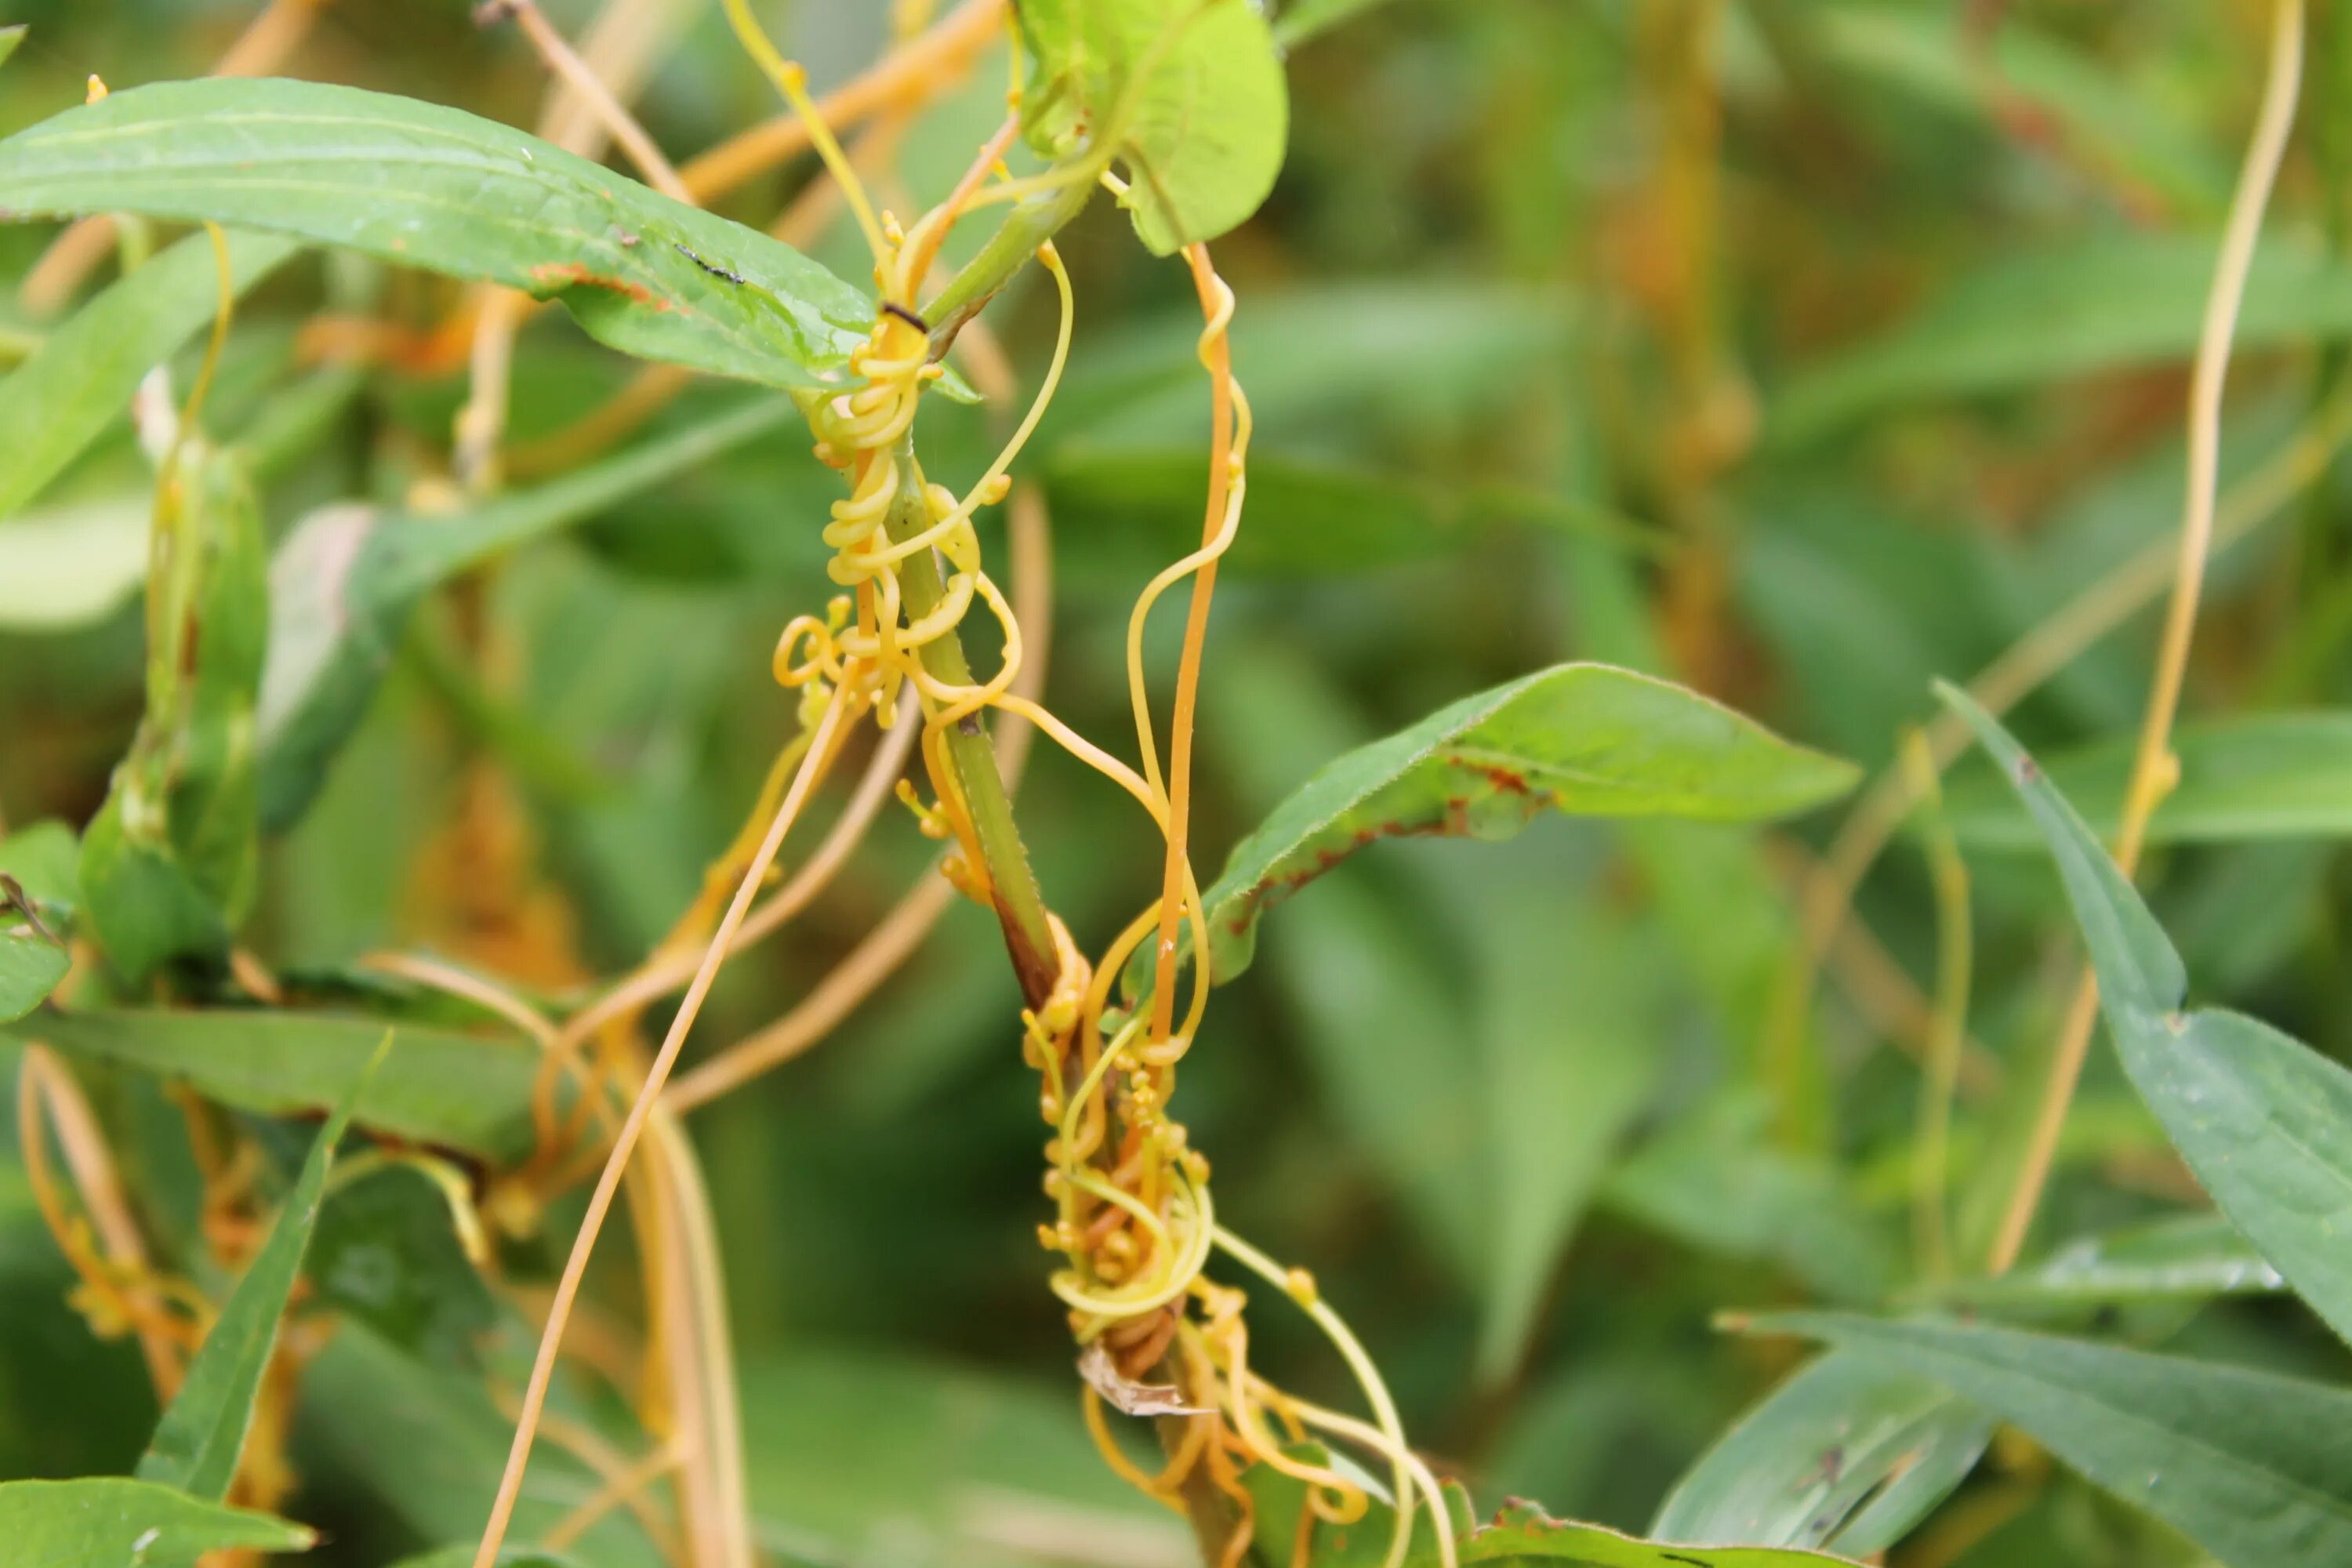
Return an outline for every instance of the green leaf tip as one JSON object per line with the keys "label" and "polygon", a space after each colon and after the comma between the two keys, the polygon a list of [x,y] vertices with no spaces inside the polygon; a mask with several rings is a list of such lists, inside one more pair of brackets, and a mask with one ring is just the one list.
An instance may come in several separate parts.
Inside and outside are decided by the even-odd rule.
{"label": "green leaf tip", "polygon": [[1969,727],[2031,810],[2055,859],[2099,977],[2103,1005],[2160,1018],[2179,1012],[2188,994],[2187,973],[2178,952],[2090,827],[2054,787],[2016,739],[1967,693],[1947,682],[1937,681],[1936,695]]}
{"label": "green leaf tip", "polygon": [[393,1031],[387,1029],[357,1083],[334,1110],[315,1142],[267,1240],[247,1267],[191,1363],[182,1388],[166,1409],[137,1468],[138,1479],[176,1488],[211,1502],[225,1500],[252,1422],[255,1403],[325,1195],[327,1176],[357,1101],[393,1047]]}

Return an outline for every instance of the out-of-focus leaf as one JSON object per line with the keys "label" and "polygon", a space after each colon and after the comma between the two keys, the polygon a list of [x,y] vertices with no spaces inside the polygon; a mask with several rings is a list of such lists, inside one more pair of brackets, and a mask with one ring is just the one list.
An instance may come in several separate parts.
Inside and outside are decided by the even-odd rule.
{"label": "out-of-focus leaf", "polygon": [[[1458,1543],[1457,1559],[1462,1563],[1568,1563],[1580,1568],[1689,1568],[1696,1563],[1706,1568],[1821,1568],[1824,1564],[1851,1564],[1852,1559],[1801,1549],[1760,1546],[1740,1546],[1704,1549],[1704,1555],[1670,1543],[1644,1541],[1598,1526],[1550,1519],[1531,1504],[1508,1505],[1491,1523],[1472,1532]],[[1411,1568],[1431,1568],[1434,1555],[1414,1559]]]}
{"label": "out-of-focus leaf", "polygon": [[[2352,713],[2315,712],[2255,714],[2207,721],[2182,727],[2171,742],[2180,766],[2178,784],[2161,799],[2147,827],[2148,843],[2209,843],[2274,838],[2339,837],[2352,833]],[[2016,848],[2039,847],[2042,841],[2032,814],[2005,782],[1988,768],[1954,779],[1947,797],[1947,813],[1956,833],[1970,847]],[[2060,754],[2045,762],[2050,781],[2105,838],[2118,826],[2134,742],[2124,736]]]}
{"label": "out-of-focus leaf", "polygon": [[524,132],[450,108],[353,88],[307,81],[207,79],[137,87],[63,112],[0,142],[0,207],[19,217],[123,211],[186,221],[208,219],[364,252],[388,261],[560,298],[592,335],[626,353],[778,386],[803,387],[845,380],[845,358],[871,330],[871,310],[858,292],[777,239],[668,198]]}
{"label": "out-of-focus leaf", "polygon": [[2227,197],[2229,167],[2154,95],[2139,90],[2109,62],[2078,50],[2022,16],[2011,16],[1985,40],[1968,38],[1964,16],[1867,4],[1831,4],[1809,7],[1809,37],[1832,62],[1890,83],[1916,99],[1974,116],[1994,108],[1991,82],[2053,119],[2077,155],[2120,166],[2169,197],[2195,207],[2218,209]]}
{"label": "out-of-focus leaf", "polygon": [[2217,1010],[2183,1012],[2188,979],[2176,950],[2095,835],[2006,731],[1965,695],[1947,686],[1941,695],[1969,724],[2023,796],[2056,859],[2097,975],[2102,1010],[2126,1072],[2203,1186],[2234,1224],[2338,1334],[2352,1339],[2352,1261],[2341,1241],[2341,1216],[2352,1201],[2352,1072],[2256,1019]]}
{"label": "out-of-focus leaf", "polygon": [[1165,256],[1193,241],[1212,239],[1246,219],[1265,199],[1280,170],[1287,135],[1287,92],[1267,24],[1251,0],[1023,0],[1015,11],[1034,68],[1022,100],[1023,132],[1040,154],[1059,160],[1084,154],[1111,137],[1130,180],[1126,204],[1147,247]]}
{"label": "out-of-focus leaf", "polygon": [[[210,237],[200,233],[173,245],[112,285],[46,338],[39,348],[0,383],[0,518],[15,511],[36,495],[124,410],[142,378],[216,315],[223,282]],[[284,261],[297,247],[275,237],[239,234],[229,237],[229,289],[239,294]],[[16,205],[7,181],[0,176],[0,210]]]}
{"label": "out-of-focus leaf", "polygon": [[[1220,571],[1292,574],[1358,572],[1436,554],[1448,543],[1447,521],[1432,499],[1409,482],[1367,471],[1255,455],[1248,464],[1247,523],[1220,563]],[[1089,529],[1076,537],[1090,547],[1116,547],[1136,559],[1161,562],[1198,547],[1206,500],[1207,467],[1198,450],[1093,446],[1080,442],[1057,448],[1045,474],[1056,519],[1116,518],[1118,530],[1108,540],[1092,537],[1113,531]]]}
{"label": "out-of-focus leaf", "polygon": [[[110,1062],[186,1083],[205,1097],[253,1113],[279,1116],[325,1112],[354,1091],[387,1030],[382,1021],[289,1011],[170,1010],[59,1011],[53,1008],[9,1028],[88,1059]],[[390,1058],[359,1092],[352,1119],[362,1127],[499,1161],[519,1155],[530,1146],[530,1103],[539,1058],[520,1038],[485,1037],[399,1025]]]}
{"label": "out-of-focus leaf", "polygon": [[1523,1355],[1558,1258],[1630,1122],[1646,1101],[1665,1059],[1656,1044],[1664,1026],[1664,990],[1655,947],[1603,900],[1594,878],[1568,882],[1549,865],[1538,865],[1528,874],[1487,877],[1488,917],[1471,925],[1480,972],[1478,1075],[1486,1090],[1484,1201],[1491,1215],[1477,1357],[1477,1373],[1494,1383],[1508,1375]]}
{"label": "out-of-focus leaf", "polygon": [[[432,1368],[404,1356],[362,1324],[346,1323],[306,1371],[299,1425],[312,1465],[362,1484],[424,1541],[478,1542],[506,1456],[513,1425],[485,1392],[480,1374]],[[598,1493],[595,1474],[561,1447],[551,1445],[532,1456],[510,1531],[520,1543],[539,1536]],[[610,1510],[565,1552],[585,1568],[658,1568],[666,1561],[625,1509]],[[637,1434],[607,1434],[615,1444],[648,1442]],[[585,1420],[576,1407],[562,1413]]]}
{"label": "out-of-focus leaf", "polygon": [[390,659],[410,611],[429,589],[511,548],[570,526],[781,426],[796,416],[789,401],[764,397],[538,488],[452,516],[386,515],[362,507],[337,506],[310,515],[287,538],[271,566],[271,657],[260,688],[261,806],[263,824],[275,830],[291,824],[314,796],[330,763],[356,724]]}
{"label": "out-of-focus leaf", "polygon": [[2326,1568],[2352,1559],[2352,1446],[2336,1436],[2352,1418],[2352,1393],[2313,1382],[2034,1333],[1929,1321],[1893,1321],[1840,1315],[1796,1313],[1758,1319],[1757,1331],[1801,1335],[1943,1384],[2029,1433],[2062,1459],[2126,1502],[2168,1522],[2232,1568]]}
{"label": "out-of-focus leaf", "polygon": [[1087,1438],[1073,1394],[974,1373],[909,1356],[890,1358],[835,1349],[745,1364],[742,1373],[748,1479],[757,1529],[769,1550],[824,1563],[887,1562],[913,1568],[1025,1568],[1057,1555],[1041,1542],[1085,1542],[1076,1553],[1086,1559],[1181,1565],[1193,1552],[1183,1524],[1111,1477]]}
{"label": "out-of-focus leaf", "polygon": [[163,486],[148,574],[146,712],[103,805],[85,834],[79,878],[89,921],[115,966],[134,980],[170,958],[219,954],[254,898],[257,852],[255,706],[262,672],[268,610],[264,547],[257,503],[236,458],[190,445]]}
{"label": "out-of-focus leaf", "polygon": [[1382,4],[1386,0],[1294,0],[1282,10],[1273,27],[1275,42],[1278,47],[1288,49]]}
{"label": "out-of-focus leaf", "polygon": [[2072,1241],[2041,1261],[1997,1277],[1957,1280],[1921,1293],[1921,1300],[1979,1309],[2036,1311],[2122,1305],[2152,1300],[2198,1300],[2226,1295],[2273,1293],[2285,1289],[2285,1280],[2226,1218],[2200,1214]]}
{"label": "out-of-focus leaf", "polygon": [[[254,1415],[254,1405],[320,1207],[335,1149],[350,1123],[354,1098],[367,1088],[365,1076],[334,1110],[317,1137],[268,1237],[250,1261],[188,1366],[184,1381],[163,1414],[137,1470],[139,1479],[173,1487],[211,1501],[225,1500]],[[388,1034],[367,1069],[371,1077],[390,1042]]]}
{"label": "out-of-focus leaf", "polygon": [[0,630],[31,633],[63,632],[107,620],[131,597],[145,576],[149,549],[152,497],[143,493],[56,507],[26,513],[0,524]]}
{"label": "out-of-focus leaf", "polygon": [[5,64],[21,44],[29,30],[26,25],[19,24],[0,28],[0,64]]}
{"label": "out-of-focus leaf", "polygon": [[170,1487],[113,1477],[89,1477],[65,1480],[16,1480],[0,1484],[0,1540],[5,1540],[11,1568],[178,1568],[205,1552],[241,1550],[286,1552],[305,1552],[316,1540],[310,1530],[262,1513],[201,1501]]}
{"label": "out-of-focus leaf", "polygon": [[1649,1532],[1659,1539],[1699,1545],[1740,1544],[1826,1547],[1863,1558],[1891,1546],[1957,1487],[1990,1441],[1993,1421],[1933,1382],[1862,1356],[1832,1352],[1797,1373],[1747,1414],[1700,1458],[1666,1500]]}
{"label": "out-of-focus leaf", "polygon": [[[1963,281],[1894,328],[1791,377],[1769,406],[1767,438],[1784,447],[1812,441],[1864,416],[1925,401],[2038,385],[2095,372],[2186,358],[2192,352],[2213,265],[2213,242],[2202,235],[2143,235],[2094,241],[1999,262]],[[2260,247],[2233,342],[2242,350],[2352,333],[2352,268],[2311,251],[2267,242]]]}
{"label": "out-of-focus leaf", "polygon": [[[1249,293],[1230,326],[1235,374],[1246,388],[1256,426],[1252,461],[1304,435],[1347,437],[1352,448],[1391,425],[1419,428],[1508,405],[1512,374],[1555,363],[1570,338],[1576,314],[1568,297],[1555,290],[1417,279],[1410,281],[1349,281]],[[1191,310],[1152,317],[1079,341],[1062,389],[1038,431],[1038,449],[1051,452],[1079,435],[1106,446],[1171,447],[1197,441],[1202,370],[1197,353],[1202,318]]]}
{"label": "out-of-focus leaf", "polygon": [[473,1365],[475,1343],[496,1323],[495,1303],[455,1235],[447,1201],[427,1178],[415,1170],[394,1166],[338,1186],[315,1228],[306,1271],[319,1301],[362,1321],[389,1342],[427,1364],[448,1367]]}
{"label": "out-of-focus leaf", "polygon": [[1845,1301],[1875,1300],[1895,1281],[1898,1259],[1893,1238],[1863,1210],[1826,1164],[1786,1152],[1769,1142],[1751,1105],[1727,1103],[1685,1119],[1636,1152],[1612,1173],[1600,1191],[1601,1201],[1625,1217],[1707,1252],[1733,1258],[1774,1260],[1824,1295]]}
{"label": "out-of-focus leaf", "polygon": [[[1712,820],[1754,820],[1794,812],[1836,795],[1852,785],[1852,766],[1788,742],[1729,710],[1670,683],[1603,665],[1561,665],[1447,706],[1417,725],[1334,761],[1297,790],[1234,850],[1217,883],[1204,893],[1215,978],[1227,981],[1248,966],[1258,915],[1358,849],[1382,837],[1425,834],[1507,838],[1546,810],[1604,816],[1674,816]],[[1131,994],[1148,984],[1150,955],[1143,953],[1127,972]]]}

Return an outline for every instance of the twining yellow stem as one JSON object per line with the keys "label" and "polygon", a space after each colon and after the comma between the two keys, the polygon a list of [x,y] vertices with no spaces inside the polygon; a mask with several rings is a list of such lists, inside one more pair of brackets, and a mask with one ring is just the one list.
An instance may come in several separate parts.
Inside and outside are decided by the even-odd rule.
{"label": "twining yellow stem", "polygon": [[1936,767],[1924,735],[1916,728],[1904,733],[1900,760],[1927,806],[1927,850],[1937,912],[1937,954],[1933,1016],[1921,1093],[1914,1184],[1914,1226],[1922,1277],[1933,1282],[1948,1278],[1953,1267],[1946,1195],[1952,1108],[1962,1065],[1972,961],[1969,880],[1966,863],[1942,806]]}
{"label": "twining yellow stem", "polygon": [[[1185,911],[1182,895],[1186,879],[1193,723],[1199,678],[1218,562],[1210,552],[1226,523],[1227,497],[1234,485],[1234,393],[1228,328],[1234,298],[1214,272],[1205,245],[1194,244],[1184,249],[1202,311],[1211,325],[1201,348],[1212,382],[1212,450],[1202,560],[1192,588],[1170,726],[1166,837],[1155,961],[1150,1034],[1154,1039],[1166,1039],[1173,1025],[1180,926]],[[1195,955],[1196,965],[1206,966],[1206,949]]]}
{"label": "twining yellow stem", "polygon": [[545,1405],[564,1329],[597,1238],[630,1158],[727,952],[728,945],[819,775],[832,757],[850,701],[839,694],[828,706],[806,758],[717,930],[604,1163],[555,1292],[524,1397],[508,1463],[473,1567],[493,1568],[518,1500],[533,1439]]}
{"label": "twining yellow stem", "polygon": [[[2304,0],[2277,0],[2262,102],[2233,197],[2207,303],[2193,370],[2189,410],[2187,493],[2175,574],[2147,709],[2126,794],[2115,858],[2126,878],[2137,869],[2150,815],[2178,775],[2168,742],[2182,689],[2214,528],[2221,405],[2232,336],[2264,214],[2292,128],[2301,74],[2305,20]],[[2030,1143],[1988,1261],[1991,1273],[2004,1273],[2019,1257],[2044,1186],[2096,1017],[2096,979],[2086,970],[2067,1012]]]}

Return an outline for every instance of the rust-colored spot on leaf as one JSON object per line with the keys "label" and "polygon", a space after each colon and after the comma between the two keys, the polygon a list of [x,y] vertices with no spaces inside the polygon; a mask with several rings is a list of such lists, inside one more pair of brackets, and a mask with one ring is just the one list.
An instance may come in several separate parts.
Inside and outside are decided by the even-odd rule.
{"label": "rust-colored spot on leaf", "polygon": [[534,288],[551,292],[572,287],[592,288],[620,294],[661,312],[672,308],[645,285],[594,271],[580,262],[538,264],[530,269]]}

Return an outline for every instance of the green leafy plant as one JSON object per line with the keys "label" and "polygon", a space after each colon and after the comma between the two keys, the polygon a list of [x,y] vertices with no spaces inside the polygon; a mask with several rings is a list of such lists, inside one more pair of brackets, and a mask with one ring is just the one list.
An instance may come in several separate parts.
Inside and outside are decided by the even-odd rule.
{"label": "green leafy plant", "polygon": [[0,1181],[0,1538],[39,1568],[315,1561],[360,1568],[1272,1567],[2339,1564],[2350,1558],[2351,1089],[2341,987],[2346,444],[2352,441],[2352,21],[2302,3],[2120,21],[2053,5],[1378,5],[1363,0],[992,0],[819,7],[519,0],[402,11],[267,0],[224,53],[155,0],[102,0],[0,29],[0,1048],[16,1093]]}

